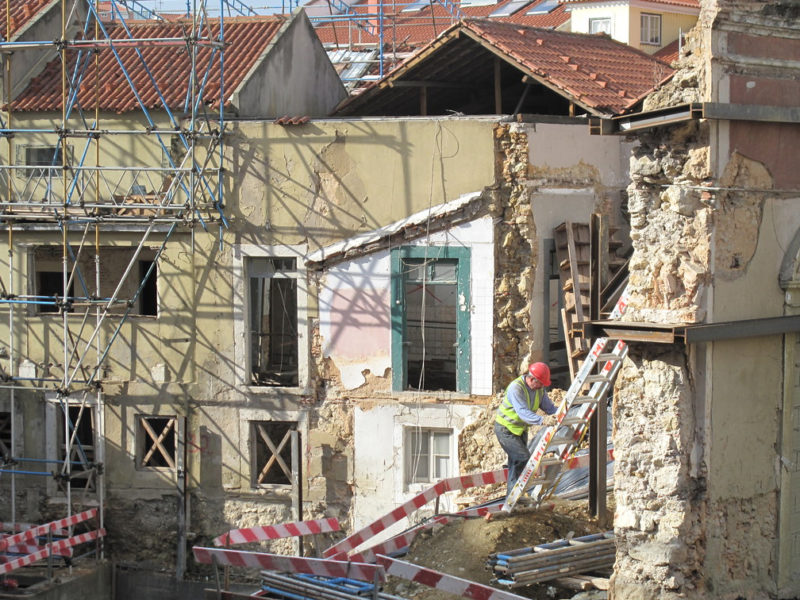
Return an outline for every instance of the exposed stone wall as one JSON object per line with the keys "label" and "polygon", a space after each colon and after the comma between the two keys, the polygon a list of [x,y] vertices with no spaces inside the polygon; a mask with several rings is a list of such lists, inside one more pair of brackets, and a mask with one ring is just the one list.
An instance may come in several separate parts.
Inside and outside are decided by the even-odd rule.
{"label": "exposed stone wall", "polygon": [[693,391],[684,355],[670,347],[664,348],[634,344],[618,378],[614,407],[615,482],[617,551],[613,590],[614,599],[676,598],[702,594],[697,578],[703,562],[704,546],[705,483],[691,459],[696,440]]}
{"label": "exposed stone wall", "polygon": [[528,139],[524,130],[508,124],[500,124],[495,129],[496,151],[496,180],[501,183],[490,205],[490,211],[497,219],[495,234],[496,248],[494,297],[495,315],[495,381],[499,386],[517,376],[521,365],[528,361],[531,351],[531,300],[537,259],[536,234],[530,199],[525,185],[528,168]]}

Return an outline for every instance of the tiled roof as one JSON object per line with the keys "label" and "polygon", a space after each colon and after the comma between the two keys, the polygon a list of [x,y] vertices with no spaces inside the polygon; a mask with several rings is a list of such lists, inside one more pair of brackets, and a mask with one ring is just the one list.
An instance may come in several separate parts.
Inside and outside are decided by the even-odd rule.
{"label": "tiled roof", "polygon": [[[117,47],[117,51],[146,108],[162,108],[163,104],[158,95],[159,90],[171,108],[183,108],[188,89],[191,58],[184,45],[145,43],[139,49],[157,86],[153,86],[134,47]],[[285,16],[226,18],[224,26],[225,50],[225,91],[228,96],[240,85],[270,43],[287,21]],[[93,60],[81,80],[78,95],[79,104],[86,108],[95,108],[96,102],[100,109],[121,113],[138,109],[139,104],[111,49],[102,46],[99,51],[99,98],[95,97],[95,70]],[[11,103],[10,109],[14,111],[61,111],[61,64],[57,59],[50,62]],[[183,38],[191,33],[191,22],[129,21],[130,38]],[[219,52],[213,55],[213,61],[204,92],[204,104],[218,107],[220,89]],[[212,55],[211,47],[198,47],[196,72],[201,76],[205,73]],[[106,27],[110,39],[119,41],[129,39],[124,27],[111,25]],[[211,22],[210,32],[204,30],[204,37],[214,38],[218,33],[218,23]],[[74,66],[78,53],[73,49],[67,53],[71,70]]]}
{"label": "tiled roof", "polygon": [[588,35],[516,26],[511,24],[482,20],[466,22],[466,27],[496,48],[514,58],[541,80],[545,80],[571,97],[579,104],[604,112],[619,113],[639,97],[655,87],[673,73],[671,69],[645,53],[603,35]]}
{"label": "tiled roof", "polygon": [[679,58],[679,53],[680,43],[678,39],[677,39],[651,55],[665,63],[670,65]]}
{"label": "tiled roof", "polygon": [[[404,46],[418,47],[429,42],[448,28],[457,20],[441,3],[435,2],[432,7],[428,5],[417,11],[407,12],[400,10],[394,13],[384,14],[384,40],[392,39]],[[377,44],[380,40],[379,33],[366,31],[362,28],[353,25],[348,32],[348,22],[340,20],[333,23],[320,24],[316,27],[317,35],[324,44],[340,43]],[[510,16],[504,17],[491,17],[499,22],[512,22],[534,27],[557,28],[571,18],[563,3],[556,6],[553,10],[543,14],[527,15],[532,7],[543,4],[546,0],[534,0]],[[496,4],[481,6],[462,6],[460,10],[464,18],[480,18],[485,17],[515,0],[501,0]],[[363,4],[353,6],[354,13],[367,14],[369,7]]]}
{"label": "tiled roof", "polygon": [[[49,5],[57,3],[60,0],[7,0],[8,4],[8,19],[9,29],[12,37],[40,13]],[[9,39],[7,33],[6,2],[4,1],[0,10],[2,15],[0,19],[0,34],[4,40]]]}
{"label": "tiled roof", "polygon": [[412,80],[424,79],[424,73],[450,73],[449,81],[466,81],[473,66],[463,64],[467,59],[453,62],[454,50],[443,59],[450,61],[447,66],[436,65],[437,53],[444,55],[446,49],[466,38],[501,57],[534,80],[588,111],[598,114],[618,114],[673,73],[670,67],[643,52],[616,41],[604,34],[594,35],[563,32],[485,19],[462,21],[421,49],[386,76],[340,106],[339,113],[351,114],[367,106],[381,94],[396,94],[405,73],[414,70]]}
{"label": "tiled roof", "polygon": [[[646,0],[650,3],[657,4],[671,5],[699,9],[699,0]],[[606,1],[607,0],[562,0],[570,5],[575,4],[588,4]]]}

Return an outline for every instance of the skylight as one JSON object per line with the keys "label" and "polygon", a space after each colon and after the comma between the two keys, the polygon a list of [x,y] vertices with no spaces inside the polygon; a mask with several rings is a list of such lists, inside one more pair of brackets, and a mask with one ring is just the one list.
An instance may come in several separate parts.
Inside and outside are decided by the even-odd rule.
{"label": "skylight", "polygon": [[532,0],[511,0],[511,1],[497,9],[488,16],[493,17],[506,17],[512,15],[526,6],[531,3]]}
{"label": "skylight", "polygon": [[431,6],[429,0],[417,0],[411,2],[403,8],[401,12],[415,12],[420,10],[426,7]]}
{"label": "skylight", "polygon": [[558,6],[561,0],[543,0],[545,1],[531,8],[526,14],[529,15],[546,14],[550,12]]}

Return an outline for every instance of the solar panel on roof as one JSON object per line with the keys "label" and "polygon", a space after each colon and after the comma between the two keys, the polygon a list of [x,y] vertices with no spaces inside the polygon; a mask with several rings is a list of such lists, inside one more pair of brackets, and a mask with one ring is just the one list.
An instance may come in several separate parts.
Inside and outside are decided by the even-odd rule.
{"label": "solar panel on roof", "polygon": [[532,2],[532,0],[512,0],[512,1],[504,5],[492,12],[489,16],[492,17],[506,17],[512,15]]}
{"label": "solar panel on roof", "polygon": [[529,15],[546,14],[550,12],[558,6],[561,0],[545,0],[545,1],[531,8],[525,15]]}
{"label": "solar panel on roof", "polygon": [[425,7],[430,6],[429,0],[419,0],[410,3],[400,11],[403,12],[413,12],[418,11]]}

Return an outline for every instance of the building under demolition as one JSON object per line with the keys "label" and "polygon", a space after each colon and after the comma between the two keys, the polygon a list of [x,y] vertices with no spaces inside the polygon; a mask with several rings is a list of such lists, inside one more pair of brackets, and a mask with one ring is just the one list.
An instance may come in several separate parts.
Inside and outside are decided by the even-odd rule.
{"label": "building under demolition", "polygon": [[[91,510],[104,557],[144,574],[165,570],[178,581],[201,572],[190,553],[231,529],[328,518],[352,533],[418,496],[437,481],[503,466],[474,436],[505,386],[530,360],[547,360],[565,390],[595,336],[628,343],[613,395],[616,562],[608,593],[615,598],[791,598],[800,595],[800,412],[796,286],[800,276],[800,183],[792,151],[800,141],[796,103],[800,45],[796,8],[779,2],[703,3],[673,66],[608,38],[481,19],[456,22],[393,70],[350,98],[307,17],[218,16],[201,10],[189,17],[133,19],[80,1],[8,2],[3,33],[3,228],[0,422],[2,517],[9,525],[74,519]],[[611,322],[608,309],[626,286],[630,301],[623,317]],[[272,543],[274,553],[295,553],[291,539]],[[455,498],[443,495],[441,511],[459,510]],[[584,236],[595,221],[606,236]]]}

